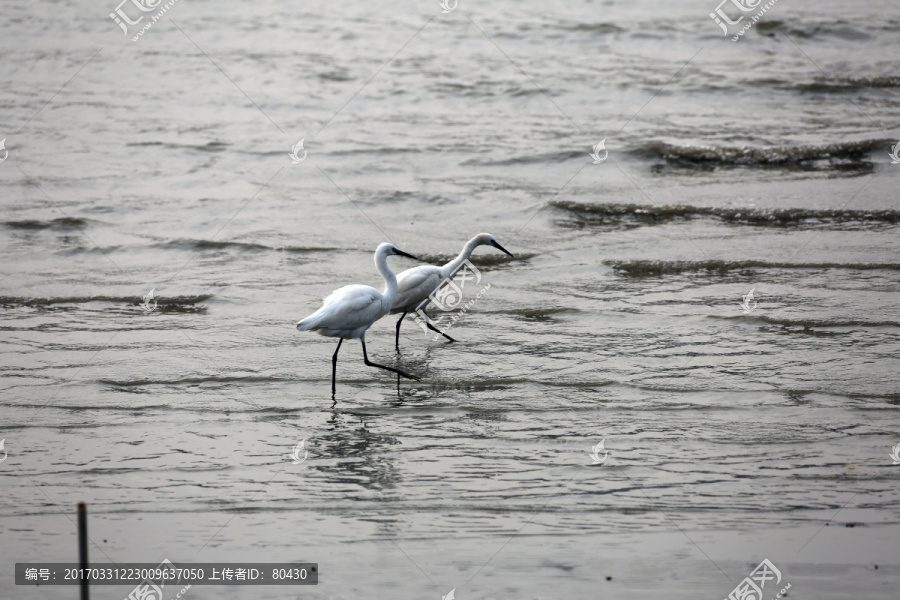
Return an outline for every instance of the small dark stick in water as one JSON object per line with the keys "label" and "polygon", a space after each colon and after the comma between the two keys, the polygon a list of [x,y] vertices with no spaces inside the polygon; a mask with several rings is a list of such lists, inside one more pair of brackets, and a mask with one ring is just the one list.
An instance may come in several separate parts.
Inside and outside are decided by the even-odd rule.
{"label": "small dark stick in water", "polygon": [[79,557],[81,575],[80,584],[80,596],[81,600],[89,600],[89,581],[85,574],[88,572],[88,544],[87,523],[86,504],[82,502],[78,504],[78,535]]}

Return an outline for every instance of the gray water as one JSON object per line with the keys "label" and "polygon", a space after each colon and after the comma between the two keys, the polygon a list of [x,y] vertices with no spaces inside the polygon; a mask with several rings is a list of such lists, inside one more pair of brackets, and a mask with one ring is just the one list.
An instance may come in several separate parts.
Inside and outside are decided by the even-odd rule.
{"label": "gray water", "polygon": [[[896,598],[900,512],[891,448],[899,443],[900,298],[899,169],[888,154],[900,138],[899,15],[895,2],[778,2],[736,43],[709,18],[717,2],[466,2],[445,15],[437,2],[296,3],[180,0],[135,43],[109,18],[114,2],[4,2],[1,39],[0,136],[6,137],[0,234],[0,432],[8,458],[0,464],[0,598],[74,598],[76,588],[13,586],[13,562],[75,561],[74,504],[89,503],[92,559],[99,562],[319,562],[320,584],[310,588],[193,586],[182,598],[440,598],[455,588],[455,598],[723,598],[766,557],[778,566],[794,598]],[[335,341],[293,329],[331,291],[350,282],[381,286],[371,253],[386,240],[430,263],[446,262],[480,230],[492,233],[516,258],[482,246],[472,259],[489,288],[452,327],[453,344],[427,336],[408,318],[396,354],[393,316],[376,323],[366,335],[370,359],[421,375],[416,383],[364,366],[358,341],[343,343],[334,401],[329,386]],[[94,588],[93,598],[124,599],[131,586]],[[609,157],[596,165],[588,154],[603,139]],[[307,156],[295,165],[288,153],[302,138]],[[303,439],[307,459],[293,465],[291,451]],[[603,440],[607,459],[595,465],[590,451]],[[391,257],[396,271],[419,263]]]}

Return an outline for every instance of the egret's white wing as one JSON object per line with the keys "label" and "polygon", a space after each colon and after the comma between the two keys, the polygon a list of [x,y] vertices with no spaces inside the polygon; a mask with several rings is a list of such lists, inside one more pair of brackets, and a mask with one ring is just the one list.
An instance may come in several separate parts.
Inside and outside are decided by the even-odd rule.
{"label": "egret's white wing", "polygon": [[384,314],[383,295],[377,290],[369,286],[361,285],[350,285],[336,290],[325,299],[322,307],[317,311],[297,324],[297,329],[302,331],[313,330],[327,330],[331,332],[345,331],[349,333],[361,327],[370,325]]}
{"label": "egret's white wing", "polygon": [[381,297],[380,293],[373,287],[364,285],[355,284],[345,286],[333,291],[333,292],[323,299],[323,308],[328,306],[337,302],[349,302],[358,308],[362,308],[359,303],[374,297]]}
{"label": "egret's white wing", "polygon": [[426,299],[440,285],[441,279],[439,269],[430,265],[407,269],[398,275],[398,293],[392,308],[392,313],[415,310],[422,301]]}

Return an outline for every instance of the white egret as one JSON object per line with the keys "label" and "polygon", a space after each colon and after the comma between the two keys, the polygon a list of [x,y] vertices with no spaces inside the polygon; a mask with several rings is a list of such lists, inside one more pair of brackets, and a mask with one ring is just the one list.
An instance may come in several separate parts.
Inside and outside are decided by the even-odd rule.
{"label": "white egret", "polygon": [[426,327],[442,335],[451,342],[456,341],[451,337],[431,324],[425,309],[431,300],[431,294],[440,286],[442,282],[452,277],[465,261],[469,259],[476,247],[483,245],[491,245],[512,257],[513,255],[501,246],[491,234],[481,233],[466,243],[461,252],[456,258],[441,267],[430,265],[418,266],[402,272],[397,276],[398,284],[398,292],[391,310],[391,314],[402,313],[397,323],[395,345],[399,352],[399,339],[401,323],[408,312],[421,310],[425,317]]}
{"label": "white egret", "polygon": [[313,331],[324,336],[341,338],[332,359],[332,395],[335,391],[337,355],[344,339],[360,339],[366,365],[388,370],[410,379],[419,380],[417,376],[406,373],[398,369],[374,363],[368,360],[364,336],[366,331],[375,321],[388,314],[396,298],[397,292],[397,278],[387,265],[387,256],[394,255],[416,258],[387,243],[383,243],[378,246],[374,256],[376,267],[385,280],[385,289],[383,293],[372,287],[363,285],[349,285],[336,290],[324,299],[323,306],[313,314],[298,322],[296,327],[300,331]]}

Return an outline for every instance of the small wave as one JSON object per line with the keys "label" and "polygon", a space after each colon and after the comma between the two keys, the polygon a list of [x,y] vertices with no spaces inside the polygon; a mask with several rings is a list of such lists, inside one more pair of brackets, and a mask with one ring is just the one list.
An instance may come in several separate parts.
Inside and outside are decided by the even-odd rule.
{"label": "small wave", "polygon": [[836,20],[832,22],[802,22],[792,21],[788,22],[776,19],[759,21],[755,26],[758,33],[772,37],[777,31],[782,31],[791,37],[807,39],[816,38],[834,38],[853,41],[869,40],[873,37],[871,31],[877,29],[884,29],[891,30],[896,26],[896,22],[886,21],[881,23],[871,22],[864,25],[869,31],[864,30],[857,24],[841,20]]}
{"label": "small wave", "polygon": [[780,77],[766,77],[737,81],[734,85],[743,87],[748,86],[759,88],[771,87],[776,89],[800,92],[819,93],[839,93],[878,89],[891,90],[900,87],[900,76],[820,76],[807,80],[787,79]]}
{"label": "small wave", "polygon": [[273,248],[262,244],[246,242],[224,241],[185,239],[172,240],[156,246],[162,249],[171,249],[195,251],[210,250],[217,250],[234,249],[246,251],[258,251],[273,250]]}
{"label": "small wave", "polygon": [[771,325],[775,325],[790,328],[817,329],[826,328],[856,328],[863,327],[867,328],[884,327],[900,327],[900,323],[893,321],[868,321],[864,320],[820,319],[800,318],[796,319],[771,317],[766,315],[753,313],[732,317],[717,317],[732,320],[755,321]]}
{"label": "small wave", "polygon": [[166,142],[149,141],[147,142],[134,142],[125,145],[130,146],[144,147],[153,146],[158,146],[169,149],[185,149],[202,152],[223,152],[231,145],[224,142],[212,141],[202,144],[178,144]]}
{"label": "small wave", "polygon": [[[137,404],[128,406],[92,404],[85,403],[79,404],[59,404],[42,402],[40,403],[28,403],[14,404],[18,408],[55,409],[76,412],[103,411],[126,411],[130,413],[147,412],[157,410],[170,409],[172,405],[163,403],[157,404]],[[27,423],[19,426],[22,427],[37,427],[42,428],[47,426],[42,423]],[[104,427],[105,425],[101,423],[91,425],[81,424],[71,427],[85,427],[89,426]]]}
{"label": "small wave", "polygon": [[557,320],[556,315],[579,312],[578,309],[565,307],[548,307],[546,308],[532,308],[512,309],[501,312],[518,317],[527,321],[536,321],[541,322]]}
{"label": "small wave", "polygon": [[467,166],[511,166],[550,163],[559,163],[570,160],[582,159],[586,156],[585,152],[578,150],[567,150],[563,151],[542,153],[533,153],[496,160],[469,159],[460,164]]}
{"label": "small wave", "polygon": [[569,201],[550,201],[550,206],[565,211],[582,222],[603,224],[627,221],[642,222],[657,222],[700,217],[715,218],[731,223],[761,226],[813,226],[827,224],[866,223],[895,224],[900,222],[900,211],[888,209],[870,210],[778,208],[742,207],[713,207],[682,205],[670,205],[660,206],[633,204],[592,204]]}
{"label": "small wave", "polygon": [[177,386],[191,386],[205,384],[227,384],[240,382],[249,383],[267,383],[293,381],[289,379],[267,376],[210,376],[206,377],[191,377],[176,379],[144,379],[126,380],[98,379],[100,384],[121,388],[126,388],[150,386],[162,386],[166,387]]}
{"label": "small wave", "polygon": [[602,22],[598,23],[590,23],[572,22],[550,26],[554,29],[575,32],[584,32],[604,34],[612,34],[625,33],[627,30],[615,24]]}
{"label": "small wave", "polygon": [[792,84],[793,89],[806,92],[837,92],[856,91],[864,89],[892,89],[900,87],[900,76],[878,76],[874,77],[819,77],[810,82]]}
{"label": "small wave", "polygon": [[330,82],[342,82],[353,81],[354,77],[346,70],[335,71],[323,72],[318,74],[319,80]]}
{"label": "small wave", "polygon": [[637,260],[635,261],[605,261],[617,274],[634,277],[657,276],[690,272],[710,272],[725,273],[732,271],[750,269],[834,269],[857,270],[900,270],[900,263],[798,263],[770,262],[754,260],[734,261],[711,260],[701,261],[659,261]]}
{"label": "small wave", "polygon": [[342,250],[338,248],[320,247],[286,246],[272,248],[276,251],[305,254],[306,253],[328,253]]}
{"label": "small wave", "polygon": [[[98,302],[116,304],[139,305],[141,300],[133,296],[82,296],[48,297],[44,298],[32,297],[0,296],[0,305],[8,308],[21,307],[33,307],[63,304],[85,304]],[[159,310],[197,309],[196,305],[213,297],[211,294],[165,297],[160,296],[155,298]]]}
{"label": "small wave", "polygon": [[42,230],[46,229],[61,230],[83,229],[88,225],[88,221],[80,218],[65,217],[45,221],[37,220],[29,220],[7,221],[2,223],[2,225],[11,229],[28,230]]}
{"label": "small wave", "polygon": [[155,247],[168,250],[174,249],[192,251],[217,250],[234,250],[252,252],[257,251],[278,251],[294,253],[304,253],[331,252],[339,249],[322,247],[320,248],[295,246],[288,246],[276,247],[254,242],[222,241],[187,239],[177,239],[155,245]]}
{"label": "small wave", "polygon": [[496,82],[480,79],[470,82],[448,81],[443,78],[443,73],[438,72],[429,74],[432,76],[428,87],[429,91],[440,94],[453,96],[483,99],[496,96],[500,93],[496,88]]}
{"label": "small wave", "polygon": [[640,155],[650,154],[671,164],[686,166],[733,167],[759,167],[806,170],[832,168],[836,166],[856,166],[871,153],[881,150],[888,152],[894,141],[886,139],[871,139],[819,145],[802,145],[759,147],[745,146],[737,147],[715,146],[680,146],[659,141],[649,142],[632,153]]}
{"label": "small wave", "polygon": [[[494,253],[475,254],[469,259],[476,267],[485,266],[496,267],[506,265],[515,260],[526,260],[534,257],[537,254],[516,252],[510,249],[515,258],[511,258],[506,255],[495,250]],[[416,252],[415,254],[419,261],[424,264],[441,266],[455,259],[457,255],[431,254],[425,254]]]}
{"label": "small wave", "polygon": [[395,192],[379,197],[378,200],[384,202],[423,202],[427,204],[440,204],[445,203],[449,200],[444,197],[435,195],[427,196],[418,191],[395,191]]}

